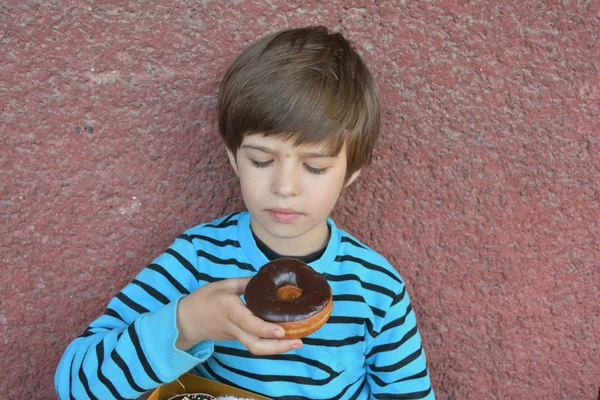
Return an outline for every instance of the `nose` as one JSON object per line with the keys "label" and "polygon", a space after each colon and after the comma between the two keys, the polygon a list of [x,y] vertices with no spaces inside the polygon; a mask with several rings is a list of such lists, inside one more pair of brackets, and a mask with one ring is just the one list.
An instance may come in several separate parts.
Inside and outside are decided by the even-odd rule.
{"label": "nose", "polygon": [[299,181],[300,179],[298,172],[294,166],[287,164],[289,165],[281,165],[275,172],[272,184],[272,189],[273,193],[282,197],[287,197],[299,195],[301,186]]}

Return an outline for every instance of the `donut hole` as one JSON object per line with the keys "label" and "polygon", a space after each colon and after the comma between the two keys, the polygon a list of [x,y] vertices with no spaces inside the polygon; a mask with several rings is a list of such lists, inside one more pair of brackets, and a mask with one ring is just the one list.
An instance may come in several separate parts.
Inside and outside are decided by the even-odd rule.
{"label": "donut hole", "polygon": [[302,295],[302,289],[296,286],[290,285],[286,285],[277,289],[277,293],[276,295],[278,300],[283,301],[289,301],[294,300],[298,298]]}

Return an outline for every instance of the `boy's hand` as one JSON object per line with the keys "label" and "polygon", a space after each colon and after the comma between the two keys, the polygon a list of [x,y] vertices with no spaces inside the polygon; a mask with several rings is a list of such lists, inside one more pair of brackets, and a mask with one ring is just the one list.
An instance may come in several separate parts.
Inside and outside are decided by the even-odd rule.
{"label": "boy's hand", "polygon": [[251,311],[244,305],[239,296],[243,293],[250,278],[232,278],[208,284],[199,288],[179,302],[177,313],[177,325],[179,332],[179,336],[176,342],[176,347],[185,351],[202,341],[209,340],[228,340],[237,339],[252,353],[258,355],[267,355],[283,353],[302,346],[302,341],[298,339],[286,340],[278,339],[284,336],[284,330],[279,325],[267,322],[253,315]]}

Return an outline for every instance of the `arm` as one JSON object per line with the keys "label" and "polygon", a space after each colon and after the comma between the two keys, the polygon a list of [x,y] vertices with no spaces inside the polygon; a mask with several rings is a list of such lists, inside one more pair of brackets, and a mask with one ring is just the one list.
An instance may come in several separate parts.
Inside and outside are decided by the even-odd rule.
{"label": "arm", "polygon": [[181,235],[170,248],[145,269],[110,302],[104,315],[93,322],[84,333],[70,344],[59,363],[55,377],[55,387],[60,399],[90,399],[137,398],[144,392],[175,379],[212,355],[215,340],[238,340],[254,354],[280,354],[302,344],[300,340],[278,340],[284,333],[278,325],[265,322],[254,316],[245,306],[239,296],[243,292],[249,278],[218,278],[207,275],[204,268],[199,268],[197,250],[187,235]]}
{"label": "arm", "polygon": [[416,321],[415,313],[412,308],[408,294],[403,284],[402,290],[394,299],[387,311],[381,328],[378,332],[374,332],[374,337],[367,333],[370,340],[366,350],[368,380],[372,395],[376,399],[435,399],[426,362],[426,359]]}
{"label": "arm", "polygon": [[154,388],[165,382],[170,382],[212,354],[212,341],[201,342],[186,352],[178,349],[175,345],[178,335],[176,320],[179,300],[199,287],[198,259],[195,248],[185,235],[181,235],[170,248],[147,267],[110,302],[104,315],[92,322],[86,331],[68,346],[58,366],[55,377],[55,387],[60,399],[74,398],[83,399],[137,398],[144,392]]}

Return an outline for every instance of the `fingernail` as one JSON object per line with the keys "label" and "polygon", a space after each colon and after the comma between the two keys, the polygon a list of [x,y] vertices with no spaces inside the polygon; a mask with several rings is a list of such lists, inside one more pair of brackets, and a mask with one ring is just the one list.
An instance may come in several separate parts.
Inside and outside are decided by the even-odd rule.
{"label": "fingernail", "polygon": [[302,345],[298,343],[297,343],[293,345],[293,349],[299,349]]}
{"label": "fingernail", "polygon": [[276,337],[281,338],[285,335],[285,332],[281,330],[277,329],[276,328],[275,333],[274,331]]}

